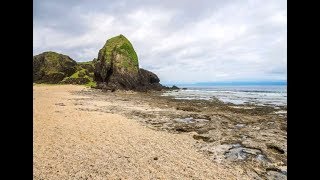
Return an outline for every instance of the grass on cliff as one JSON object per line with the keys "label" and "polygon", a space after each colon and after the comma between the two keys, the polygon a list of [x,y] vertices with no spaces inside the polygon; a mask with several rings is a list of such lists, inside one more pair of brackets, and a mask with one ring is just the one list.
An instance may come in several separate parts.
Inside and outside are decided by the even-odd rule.
{"label": "grass on cliff", "polygon": [[[126,57],[130,58],[128,59],[124,59],[124,60],[121,65],[124,67],[131,69],[130,66],[131,65],[137,69],[138,69],[139,65],[138,61],[138,57],[132,45],[128,39],[124,36],[121,33],[120,35],[112,38],[108,39],[105,45],[100,51],[102,51],[102,53],[106,54],[106,58],[105,60],[106,62],[110,62],[111,60],[112,51],[115,49],[116,52],[125,56]],[[130,61],[131,59],[131,62],[127,62]]]}
{"label": "grass on cliff", "polygon": [[90,87],[95,87],[97,85],[95,81],[93,79],[93,73],[89,73],[89,77],[88,74],[87,76],[86,69],[82,69],[78,71],[73,74],[69,77],[66,77],[63,81],[67,80],[69,78],[75,78],[73,79],[81,78],[85,78],[89,79],[89,82],[83,85]]}
{"label": "grass on cliff", "polygon": [[95,81],[93,79],[93,72],[87,71],[89,70],[84,68],[87,67],[82,65],[89,65],[93,66],[93,61],[88,61],[86,62],[77,62],[78,66],[77,67],[77,71],[69,77],[66,77],[65,80],[68,78],[73,78],[75,79],[80,78],[84,78],[89,79],[89,82],[85,84],[82,84],[89,87],[95,87],[97,85]]}
{"label": "grass on cliff", "polygon": [[[76,72],[69,77],[74,78],[84,77],[85,76],[86,72],[86,70],[84,69],[82,69]],[[84,75],[80,75],[83,74],[84,74]]]}

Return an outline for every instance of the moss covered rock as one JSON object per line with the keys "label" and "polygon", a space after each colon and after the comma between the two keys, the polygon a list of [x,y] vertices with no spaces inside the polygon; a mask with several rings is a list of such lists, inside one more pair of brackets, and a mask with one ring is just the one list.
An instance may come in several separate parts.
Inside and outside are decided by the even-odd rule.
{"label": "moss covered rock", "polygon": [[163,86],[159,83],[160,81],[158,77],[154,73],[147,71],[143,69],[139,69],[139,64],[138,57],[132,45],[128,39],[124,36],[120,34],[119,36],[114,37],[107,40],[104,46],[100,50],[98,54],[98,58],[94,61],[94,79],[98,84],[98,88],[116,90],[114,89],[135,90],[143,91],[145,90],[154,89],[158,90],[163,89]]}
{"label": "moss covered rock", "polygon": [[74,84],[83,84],[92,87],[115,90],[117,89],[145,91],[146,90],[160,90],[166,88],[160,84],[160,80],[157,75],[149,71],[139,68],[139,64],[138,57],[131,43],[127,38],[120,34],[120,35],[107,40],[105,44],[100,50],[98,54],[98,58],[91,61],[78,63],[68,56],[53,52],[45,52],[33,57],[33,78],[35,83],[51,83]]}
{"label": "moss covered rock", "polygon": [[49,51],[51,52],[45,52],[40,54],[33,57],[33,81],[37,83],[59,83],[60,81],[76,72],[77,67],[77,62],[72,59],[68,56],[54,52]]}
{"label": "moss covered rock", "polygon": [[93,87],[97,86],[93,79],[93,72],[88,72],[91,70],[86,69],[82,69],[84,68],[78,66],[77,69],[79,70],[75,72],[75,73],[68,77],[66,77],[59,83],[66,84],[81,84]]}
{"label": "moss covered rock", "polygon": [[122,75],[130,73],[131,75],[138,74],[139,68],[138,57],[132,45],[128,39],[124,36],[120,34],[121,35],[108,39],[103,47],[99,51],[97,60],[95,63],[95,79],[103,82],[108,81],[108,77],[112,74],[122,74]]}
{"label": "moss covered rock", "polygon": [[[113,60],[113,63],[117,70],[127,71],[138,72],[139,68],[138,57],[131,43],[126,37],[121,34],[118,36],[114,37],[107,40],[103,48],[99,50],[98,61],[103,61],[107,64],[111,64],[111,60]],[[114,55],[117,57],[112,57]]]}
{"label": "moss covered rock", "polygon": [[90,73],[93,73],[94,71],[94,63],[96,60],[95,58],[94,60],[86,62],[78,62],[78,70],[85,69]]}

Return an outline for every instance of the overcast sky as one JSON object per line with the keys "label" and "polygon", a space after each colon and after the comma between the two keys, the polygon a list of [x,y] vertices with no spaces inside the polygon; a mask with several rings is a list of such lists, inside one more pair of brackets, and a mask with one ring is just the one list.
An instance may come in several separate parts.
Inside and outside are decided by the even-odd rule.
{"label": "overcast sky", "polygon": [[34,0],[33,27],[33,55],[49,50],[68,55],[76,61],[88,61],[97,57],[99,49],[101,49],[107,39],[117,35],[122,34],[130,40],[138,55],[140,66],[157,74],[163,83],[189,82],[272,80],[287,80],[287,5],[286,0],[113,0]]}

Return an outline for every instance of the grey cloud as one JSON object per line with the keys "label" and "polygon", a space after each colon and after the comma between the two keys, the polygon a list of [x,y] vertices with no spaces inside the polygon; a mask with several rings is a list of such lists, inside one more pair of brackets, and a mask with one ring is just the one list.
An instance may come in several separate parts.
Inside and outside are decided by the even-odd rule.
{"label": "grey cloud", "polygon": [[286,1],[272,0],[268,1],[246,0],[233,1],[229,0],[204,0],[200,1],[188,0],[166,0],[162,1],[154,0],[130,0],[108,1],[86,0],[34,0],[34,44],[33,53],[37,54],[43,51],[51,50],[66,54],[78,61],[87,61],[96,57],[100,49],[108,38],[121,33],[128,37],[137,51],[141,67],[151,70],[158,74],[162,82],[220,81],[225,80],[286,80],[286,70],[287,58],[286,54],[287,42]]}

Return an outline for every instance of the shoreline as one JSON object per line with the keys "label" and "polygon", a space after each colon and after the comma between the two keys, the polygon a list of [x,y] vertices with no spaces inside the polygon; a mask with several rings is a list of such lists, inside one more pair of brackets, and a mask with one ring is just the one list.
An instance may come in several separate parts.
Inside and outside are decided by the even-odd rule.
{"label": "shoreline", "polygon": [[[240,105],[235,105],[222,103],[218,101],[192,100],[181,100],[168,97],[160,96],[161,92],[150,92],[146,93],[125,91],[107,92],[75,85],[61,85],[65,88],[59,88],[60,85],[53,86],[39,85],[34,85],[34,98],[38,99],[37,94],[39,90],[44,92],[49,91],[55,92],[57,90],[66,96],[68,103],[63,106],[73,108],[72,112],[102,114],[98,116],[113,115],[124,117],[129,122],[133,122],[138,123],[137,127],[147,127],[148,131],[163,133],[169,136],[186,136],[188,140],[187,143],[188,150],[192,149],[197,153],[204,157],[202,160],[210,162],[212,167],[219,166],[223,174],[228,175],[227,179],[234,179],[239,178],[244,179],[273,177],[277,176],[282,178],[286,178],[287,144],[286,146],[287,131],[287,121],[286,114],[277,114],[278,111],[286,111],[286,107],[277,108]],[[161,145],[160,150],[167,145],[165,140]],[[210,177],[200,173],[198,177],[208,178]],[[179,140],[174,140],[180,144],[185,142]],[[62,113],[66,110],[59,110]],[[41,169],[37,172],[41,174]],[[64,90],[70,88],[70,91]],[[37,107],[34,112],[37,113]],[[68,92],[71,96],[67,96]],[[33,155],[37,156],[37,152]],[[170,150],[174,151],[172,147]]]}

